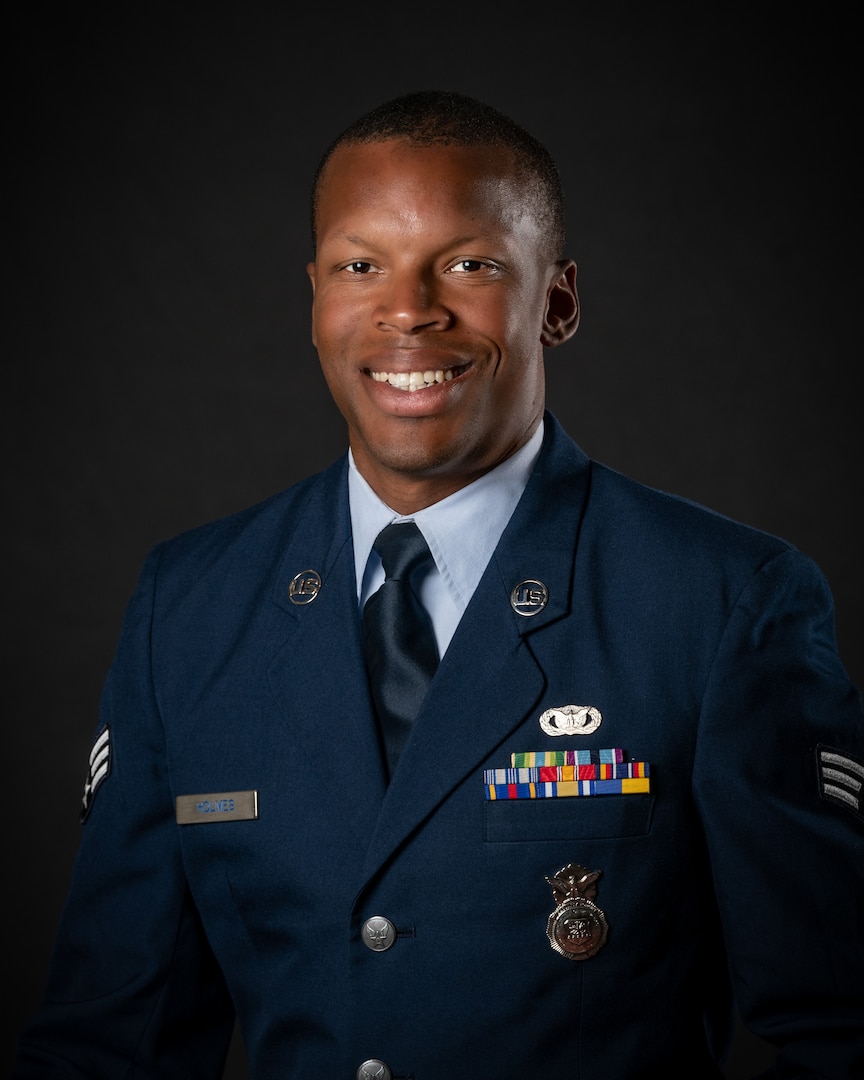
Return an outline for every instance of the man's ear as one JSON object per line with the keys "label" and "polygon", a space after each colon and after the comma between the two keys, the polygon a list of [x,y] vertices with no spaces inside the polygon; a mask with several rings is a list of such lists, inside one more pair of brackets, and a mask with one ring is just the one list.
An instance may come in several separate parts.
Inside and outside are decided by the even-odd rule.
{"label": "man's ear", "polygon": [[313,300],[311,322],[311,338],[313,345],[317,345],[316,337],[314,299],[316,283],[315,268],[315,262],[311,261],[307,264],[306,271],[311,283]]}
{"label": "man's ear", "polygon": [[540,339],[542,346],[553,347],[566,341],[575,333],[578,326],[580,309],[576,285],[577,266],[573,260],[569,260],[559,266],[557,275],[550,285],[547,294],[546,312]]}

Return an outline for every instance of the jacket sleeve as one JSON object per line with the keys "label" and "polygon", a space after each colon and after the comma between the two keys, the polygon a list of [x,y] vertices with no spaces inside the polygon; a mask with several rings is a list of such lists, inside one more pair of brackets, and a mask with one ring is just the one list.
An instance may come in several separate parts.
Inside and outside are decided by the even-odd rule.
{"label": "jacket sleeve", "polygon": [[838,657],[835,640],[833,602],[822,573],[806,556],[791,550],[772,559],[740,594],[724,634],[703,704],[693,783],[705,830],[735,992],[742,1020],[751,1031],[779,1047],[772,1077],[850,1080],[864,1076],[864,933],[864,829],[862,825],[862,781],[864,777],[864,722],[860,693],[850,681]]}
{"label": "jacket sleeve", "polygon": [[44,1002],[19,1039],[15,1078],[155,1078],[219,1078],[233,1027],[233,1009],[222,977],[205,937],[185,880],[169,786],[164,735],[152,685],[150,663],[151,612],[159,559],[158,548],[145,563],[137,591],[127,610],[117,650],[105,687],[82,810],[82,837],[53,952]]}

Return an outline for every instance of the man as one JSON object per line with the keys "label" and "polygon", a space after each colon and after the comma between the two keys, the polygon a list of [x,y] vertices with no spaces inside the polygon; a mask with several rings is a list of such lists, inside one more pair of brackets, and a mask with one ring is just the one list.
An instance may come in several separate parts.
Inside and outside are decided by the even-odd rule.
{"label": "man", "polygon": [[[159,545],[144,567],[106,687],[84,800],[82,841],[43,1007],[21,1039],[17,1077],[218,1077],[237,1010],[254,1078],[501,1079],[719,1077],[736,1004],[750,1028],[779,1047],[775,1076],[848,1080],[862,1075],[862,706],[835,652],[831,598],[819,569],[787,543],[631,481],[586,458],[544,408],[543,352],[571,338],[579,322],[574,262],[564,257],[561,191],[549,154],[529,135],[483,104],[446,93],[419,93],[388,103],[357,122],[328,151],[314,183],[313,335],[327,382],[348,426],[350,453],[328,470],[252,509]],[[384,531],[393,522],[419,546],[405,603],[422,601],[427,677],[403,654],[399,676],[363,643],[381,632],[373,607],[396,577]],[[405,704],[416,677],[422,702]]]}

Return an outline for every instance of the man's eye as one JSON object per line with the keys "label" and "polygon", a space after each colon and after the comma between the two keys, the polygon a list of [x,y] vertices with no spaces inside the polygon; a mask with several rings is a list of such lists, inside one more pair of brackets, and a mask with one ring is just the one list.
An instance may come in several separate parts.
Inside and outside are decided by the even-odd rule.
{"label": "man's eye", "polygon": [[366,261],[355,261],[345,266],[344,269],[348,272],[354,274],[366,274],[370,272],[372,268],[372,264]]}
{"label": "man's eye", "polygon": [[462,259],[451,265],[450,271],[457,273],[470,273],[485,269],[488,265],[484,262],[477,259]]}

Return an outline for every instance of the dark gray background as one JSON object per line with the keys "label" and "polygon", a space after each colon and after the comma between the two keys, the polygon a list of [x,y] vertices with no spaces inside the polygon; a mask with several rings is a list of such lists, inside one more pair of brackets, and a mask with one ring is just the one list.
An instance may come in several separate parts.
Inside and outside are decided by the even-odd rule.
{"label": "dark gray background", "polygon": [[[573,342],[549,353],[549,404],[586,451],[624,472],[786,537],[819,560],[835,593],[840,650],[856,683],[864,682],[860,541],[857,526],[863,432],[857,382],[862,294],[857,33],[831,5],[822,4],[808,22],[750,22],[752,6],[666,16],[653,4],[596,11],[533,5],[517,18],[499,7],[417,8],[385,1],[289,14],[279,6],[250,4],[233,14],[206,6],[147,4],[135,14],[44,8],[7,30],[10,201],[5,266],[6,675],[9,752],[5,963],[14,1031],[37,1002],[79,832],[77,813],[99,693],[141,561],[154,541],[261,499],[331,461],[344,445],[343,425],[328,397],[309,338],[307,192],[316,160],[334,134],[364,109],[405,90],[434,87],[472,92],[511,114],[545,141],[561,165],[569,205],[570,253],[578,262],[583,322]],[[767,1058],[759,1042],[741,1037],[728,1076],[745,1077]]]}

